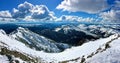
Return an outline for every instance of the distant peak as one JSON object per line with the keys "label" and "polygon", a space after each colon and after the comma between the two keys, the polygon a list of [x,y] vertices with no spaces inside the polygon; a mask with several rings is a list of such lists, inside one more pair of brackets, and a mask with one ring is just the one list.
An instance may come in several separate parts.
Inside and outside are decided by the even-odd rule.
{"label": "distant peak", "polygon": [[26,30],[22,27],[18,27],[19,30]]}
{"label": "distant peak", "polygon": [[18,26],[17,31],[28,31],[28,29],[27,28],[19,27]]}
{"label": "distant peak", "polygon": [[0,33],[5,34],[7,33],[3,30],[1,29],[0,29]]}

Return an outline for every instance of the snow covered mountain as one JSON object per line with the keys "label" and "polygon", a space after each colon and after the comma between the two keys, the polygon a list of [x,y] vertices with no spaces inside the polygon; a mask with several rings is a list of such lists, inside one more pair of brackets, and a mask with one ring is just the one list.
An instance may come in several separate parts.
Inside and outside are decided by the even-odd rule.
{"label": "snow covered mountain", "polygon": [[45,51],[46,52],[58,52],[62,51],[67,48],[69,48],[69,45],[61,43],[58,43],[54,41],[44,37],[45,36],[41,36],[31,31],[26,28],[19,27],[18,29],[12,32],[9,36],[12,36],[10,37],[14,38],[19,41],[24,43],[25,45],[29,46],[29,47],[40,51],[41,50]]}
{"label": "snow covered mountain", "polygon": [[[113,27],[113,25],[102,25],[102,24],[101,25],[84,25],[84,24],[80,24],[80,25],[78,25],[77,27],[82,30],[84,30],[84,31],[89,31],[89,33],[91,33],[97,35],[98,37],[107,37],[116,33],[118,33],[118,31],[117,30],[115,30],[116,28],[114,29],[110,27]],[[115,26],[115,25],[114,26]]]}
{"label": "snow covered mountain", "polygon": [[42,51],[38,51],[34,49],[32,49],[27,46],[23,43],[9,36],[2,30],[0,30],[0,56],[1,60],[0,58],[0,63],[5,62],[3,63],[16,62],[24,63],[22,62],[31,63],[59,63],[57,62],[64,63],[85,63],[83,62],[90,63],[118,63],[120,62],[119,57],[120,59],[119,53],[120,55],[120,38],[119,34],[115,34],[111,36],[106,38],[102,38],[97,40],[88,42],[81,45],[82,46],[73,47],[69,49],[66,49],[65,51],[58,53],[47,53]]}
{"label": "snow covered mountain", "polygon": [[[61,34],[59,35],[63,35],[61,36],[66,38],[62,39],[63,42],[69,43],[73,45],[73,44],[77,45],[81,45],[86,42],[88,41],[95,40],[101,38],[109,37],[109,36],[114,34],[117,33],[118,33],[118,31],[109,27],[110,26],[100,25],[92,24],[88,25],[90,24],[86,25],[88,24],[82,24],[76,25],[66,24],[68,25],[63,25],[54,29],[55,32]],[[59,36],[58,34],[57,37]]]}
{"label": "snow covered mountain", "polygon": [[[49,33],[50,34],[46,34],[44,33],[48,32],[48,30],[44,30],[42,33],[42,35],[47,36],[51,36],[51,39],[53,39],[53,36],[55,38],[55,41],[66,43],[72,45],[76,45],[74,46],[79,45],[81,45],[87,41],[98,39],[99,37],[95,34],[90,33],[87,31],[82,30],[77,27],[76,27],[72,25],[63,25],[60,27],[58,27],[53,30],[54,31],[49,31]],[[51,33],[52,35],[54,34],[56,35],[52,36],[50,35]]]}
{"label": "snow covered mountain", "polygon": [[97,37],[97,35],[90,33],[89,32],[82,29],[79,29],[78,27],[71,25],[63,25],[59,28],[56,28],[55,31],[60,32],[66,34],[70,34],[70,32],[73,33],[72,31],[78,31],[82,33],[82,32],[86,34],[86,35],[90,35],[94,37]]}

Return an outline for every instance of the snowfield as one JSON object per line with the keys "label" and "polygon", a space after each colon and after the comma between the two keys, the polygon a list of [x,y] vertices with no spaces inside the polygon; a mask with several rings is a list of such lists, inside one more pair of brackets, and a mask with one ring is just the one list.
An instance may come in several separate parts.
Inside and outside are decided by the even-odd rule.
{"label": "snowfield", "polygon": [[[74,63],[76,62],[74,61],[70,61],[70,60],[78,58],[78,61],[76,63],[80,63],[82,57],[86,57],[85,58],[89,55],[94,52],[99,48],[104,46],[107,43],[112,40],[113,40],[110,44],[111,47],[107,49],[105,49],[107,50],[101,53],[99,53],[93,56],[92,57],[85,60],[88,63],[115,63],[113,62],[118,63],[120,63],[120,59],[119,61],[120,55],[120,38],[117,38],[120,36],[117,34],[115,34],[107,38],[103,38],[93,41],[88,42],[83,44],[83,45],[75,47],[69,48],[71,49],[66,49],[66,50],[60,53],[46,53],[42,51],[37,51],[32,49],[28,47],[24,44],[16,40],[15,39],[8,36],[7,35],[3,30],[0,30],[0,45],[1,47],[5,47],[9,49],[9,50],[16,51],[17,51],[24,54],[41,60],[38,62],[41,62],[50,63],[48,62],[56,63],[66,61],[68,61],[70,63]],[[2,61],[6,61],[3,63],[7,63],[7,58],[3,56],[0,55],[0,58],[6,58],[3,60],[0,59],[0,63]],[[116,61],[118,62],[115,62]]]}
{"label": "snowfield", "polygon": [[8,58],[4,55],[0,55],[0,63],[9,63]]}
{"label": "snowfield", "polygon": [[118,40],[115,40],[111,43],[110,44],[111,48],[109,48],[105,51],[101,53],[99,53],[93,56],[92,58],[88,59],[87,58],[87,63],[120,63],[120,38],[116,39]]}

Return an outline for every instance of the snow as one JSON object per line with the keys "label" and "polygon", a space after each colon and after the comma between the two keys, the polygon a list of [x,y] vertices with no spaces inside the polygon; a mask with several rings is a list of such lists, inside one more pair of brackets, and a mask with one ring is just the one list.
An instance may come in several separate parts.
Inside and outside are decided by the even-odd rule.
{"label": "snow", "polygon": [[91,41],[86,43],[82,45],[77,47],[73,47],[69,49],[67,49],[64,51],[60,53],[46,53],[42,51],[37,51],[29,48],[22,43],[10,37],[5,34],[1,33],[1,30],[0,32],[0,45],[4,46],[5,47],[7,46],[3,45],[2,44],[1,42],[3,42],[8,45],[10,50],[15,50],[22,53],[35,57],[37,57],[48,62],[52,62],[53,61],[57,63],[57,62],[69,60],[74,59],[80,57],[82,57],[84,55],[88,55],[97,50],[100,46],[104,45],[104,44],[112,39],[116,38],[118,35],[116,34],[111,36],[107,38],[102,38],[98,40],[94,41]]}
{"label": "snow", "polygon": [[8,59],[9,60],[5,55],[4,55],[0,55],[0,63],[9,63]]}
{"label": "snow", "polygon": [[[118,28],[113,29],[113,26],[114,25],[93,25],[95,24],[91,25],[83,25],[81,24],[76,27],[80,28],[80,30],[87,31],[89,31],[89,33],[96,34],[96,35],[100,35],[100,37],[103,33],[107,33],[106,34],[102,36],[107,37],[111,35],[112,34],[119,33],[119,31],[118,30],[114,30]],[[115,25],[114,26],[117,26],[119,29],[119,26]]]}
{"label": "snow", "polygon": [[85,24],[81,24],[77,26],[79,28],[84,30],[87,29],[86,25]]}
{"label": "snow", "polygon": [[68,31],[75,30],[80,32],[84,32],[86,35],[90,35],[94,37],[99,37],[95,34],[93,34],[87,31],[89,30],[85,30],[88,28],[87,27],[83,24],[78,25],[77,27],[72,25],[62,25],[61,28],[56,28],[55,31],[58,32],[61,30],[63,30],[66,35],[68,32]]}
{"label": "snow", "polygon": [[[89,42],[82,45],[83,46],[73,47],[71,48],[66,50],[66,51],[56,54],[51,54],[45,56],[48,58],[52,58],[50,59],[55,58],[54,60],[58,61],[62,61],[74,59],[80,57],[84,56],[82,55],[86,55],[90,54],[95,51],[101,46],[107,42],[111,40],[111,39],[116,37],[116,35],[114,35],[108,38],[100,39],[96,41],[92,42]],[[50,61],[50,60],[49,59],[49,61]]]}
{"label": "snow", "polygon": [[60,28],[56,28],[55,31],[57,32],[62,29]]}
{"label": "snow", "polygon": [[[10,63],[10,62],[7,56],[5,55],[0,55],[0,63]],[[19,58],[14,58],[16,57],[12,58],[12,60],[18,60],[20,63],[28,63],[24,61]],[[13,61],[13,62],[14,62],[15,61]]]}
{"label": "snow", "polygon": [[22,60],[22,59],[14,57],[11,59],[16,60],[20,61],[18,62],[21,63],[27,63],[27,62]]}
{"label": "snow", "polygon": [[[28,42],[28,45],[33,46],[33,43],[38,49],[39,47],[39,50],[43,50],[42,49],[49,51],[50,53],[50,51],[55,52],[60,52],[60,49],[55,45],[57,44],[53,43],[47,38],[37,34],[31,31],[30,31],[27,29],[20,27],[16,30],[18,31],[15,31],[9,35],[12,37],[19,40],[19,38],[20,38],[26,41],[27,44]],[[15,33],[14,34],[14,32],[15,32]],[[40,49],[40,48],[41,48],[41,49]]]}
{"label": "snow", "polygon": [[116,39],[118,40],[111,41],[113,42],[111,43],[110,44],[111,47],[105,51],[101,53],[94,55],[92,58],[88,59],[87,58],[87,63],[120,63],[120,38]]}

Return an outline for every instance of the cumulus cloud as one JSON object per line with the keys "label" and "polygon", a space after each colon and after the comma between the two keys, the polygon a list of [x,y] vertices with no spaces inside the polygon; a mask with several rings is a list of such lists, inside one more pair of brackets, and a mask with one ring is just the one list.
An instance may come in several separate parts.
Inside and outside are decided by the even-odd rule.
{"label": "cumulus cloud", "polygon": [[78,21],[79,17],[80,18],[82,17],[74,16],[67,15],[63,15],[57,20],[64,21]]}
{"label": "cumulus cloud", "polygon": [[104,12],[100,14],[101,18],[103,18],[104,22],[105,21],[118,22],[120,21],[120,11],[111,10],[107,12]]}
{"label": "cumulus cloud", "polygon": [[13,8],[15,9],[13,9],[12,17],[15,18],[25,18],[26,15],[30,13],[30,11],[33,7],[33,5],[31,3],[25,2],[22,4],[18,5],[18,9]]}
{"label": "cumulus cloud", "polygon": [[37,19],[41,20],[42,19],[47,20],[51,20],[56,18],[54,15],[54,13],[48,9],[45,5],[34,5],[30,3],[26,2],[25,2],[22,4],[18,5],[18,6],[17,10],[16,8],[14,8],[12,13],[12,17],[18,19],[16,18],[20,18],[26,20],[33,20]]}
{"label": "cumulus cloud", "polygon": [[50,11],[49,11],[47,7],[44,5],[36,5],[36,7],[35,5],[31,11],[31,18],[34,19],[44,19],[49,20],[54,18],[53,14],[54,16],[54,13]]}
{"label": "cumulus cloud", "polygon": [[5,11],[0,11],[0,21],[12,21],[16,19],[13,19],[11,13],[7,10]]}
{"label": "cumulus cloud", "polygon": [[0,17],[3,18],[11,18],[12,17],[10,12],[8,11],[0,11]]}
{"label": "cumulus cloud", "polygon": [[116,0],[114,5],[112,7],[110,11],[104,12],[103,12],[99,14],[101,18],[102,18],[105,23],[105,21],[114,22],[120,22],[120,1]]}
{"label": "cumulus cloud", "polygon": [[108,8],[108,5],[107,0],[65,0],[60,3],[62,4],[60,4],[55,8],[59,9],[63,9],[63,11],[77,12],[82,11],[82,12],[91,13],[98,13]]}
{"label": "cumulus cloud", "polygon": [[16,20],[17,19],[9,18],[1,18],[0,16],[0,21],[7,21],[11,22]]}
{"label": "cumulus cloud", "polygon": [[96,20],[97,19],[86,17],[88,18],[85,18],[77,16],[66,15],[62,15],[61,17],[56,20],[59,21],[71,21],[84,22],[92,22]]}

